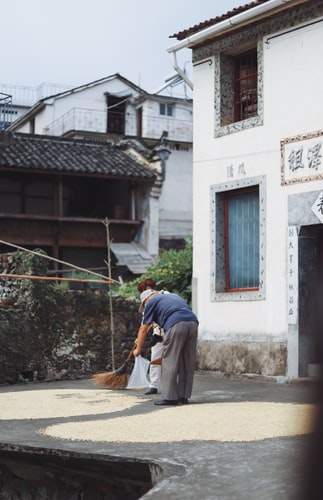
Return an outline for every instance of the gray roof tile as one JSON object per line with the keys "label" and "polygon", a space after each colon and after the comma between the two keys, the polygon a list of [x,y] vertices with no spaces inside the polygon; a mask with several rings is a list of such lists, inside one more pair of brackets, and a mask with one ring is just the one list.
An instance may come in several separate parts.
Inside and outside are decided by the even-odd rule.
{"label": "gray roof tile", "polygon": [[153,180],[156,175],[154,171],[138,161],[115,144],[98,142],[85,140],[69,139],[57,137],[39,136],[27,134],[15,134],[5,143],[0,139],[0,170],[9,168],[21,171],[43,171],[49,173],[58,172],[76,174],[101,175],[105,177],[131,177]]}

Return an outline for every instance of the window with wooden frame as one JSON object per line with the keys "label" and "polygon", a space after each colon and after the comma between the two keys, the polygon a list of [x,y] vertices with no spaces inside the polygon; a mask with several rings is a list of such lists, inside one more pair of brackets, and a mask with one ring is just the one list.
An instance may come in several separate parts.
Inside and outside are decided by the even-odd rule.
{"label": "window with wooden frame", "polygon": [[107,93],[106,95],[108,112],[107,117],[107,133],[125,134],[125,129],[126,119],[125,121],[126,113],[127,97],[120,97],[112,95]]}
{"label": "window with wooden frame", "polygon": [[263,300],[266,294],[266,176],[259,176],[210,186],[211,246],[211,297],[213,301]]}
{"label": "window with wooden frame", "polygon": [[234,100],[234,121],[237,122],[257,115],[258,108],[257,105],[257,82],[258,78],[257,57],[257,50],[255,49],[246,52],[233,57],[233,76],[234,82],[233,86]]}
{"label": "window with wooden frame", "polygon": [[260,91],[258,73],[259,75],[259,66],[258,47],[249,43],[241,47],[235,47],[220,54],[219,59],[219,90],[215,92],[216,104],[218,103],[220,111],[220,124],[219,135],[232,131],[237,132],[237,123],[240,122],[241,129],[261,123],[262,121],[259,115],[259,101]]}
{"label": "window with wooden frame", "polygon": [[6,213],[44,215],[53,215],[53,203],[54,183],[49,177],[33,175],[31,174],[27,175],[21,174],[17,175],[4,173],[0,177],[0,213]]}

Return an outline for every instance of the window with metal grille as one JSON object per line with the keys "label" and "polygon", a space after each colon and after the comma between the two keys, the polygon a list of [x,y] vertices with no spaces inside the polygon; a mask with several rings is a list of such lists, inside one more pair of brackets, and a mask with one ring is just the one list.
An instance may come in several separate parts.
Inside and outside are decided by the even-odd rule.
{"label": "window with metal grille", "polygon": [[226,286],[226,291],[254,290],[259,288],[259,190],[258,186],[253,186],[255,187],[226,192],[224,201],[225,235]]}
{"label": "window with metal grille", "polygon": [[234,72],[234,121],[240,121],[257,115],[258,108],[257,103],[257,81],[258,77],[257,58],[257,50],[255,49],[238,55],[233,58]]}

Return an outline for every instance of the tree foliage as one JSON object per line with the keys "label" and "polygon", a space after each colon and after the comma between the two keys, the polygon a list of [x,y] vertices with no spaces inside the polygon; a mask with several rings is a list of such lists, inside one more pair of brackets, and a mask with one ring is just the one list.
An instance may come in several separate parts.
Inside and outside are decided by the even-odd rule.
{"label": "tree foliage", "polygon": [[134,296],[138,296],[137,286],[139,282],[148,277],[155,280],[157,289],[163,289],[181,295],[189,304],[191,300],[192,260],[192,239],[187,239],[185,246],[182,250],[176,250],[172,249],[163,251],[160,256],[157,263],[149,267],[146,273],[133,280],[122,285],[117,292],[126,297]]}

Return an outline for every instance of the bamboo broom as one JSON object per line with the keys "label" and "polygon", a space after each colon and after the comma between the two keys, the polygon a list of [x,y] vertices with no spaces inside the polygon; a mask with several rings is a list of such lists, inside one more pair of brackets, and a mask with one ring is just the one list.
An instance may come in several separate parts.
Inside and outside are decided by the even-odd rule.
{"label": "bamboo broom", "polygon": [[120,390],[126,388],[128,384],[128,379],[129,363],[133,353],[136,347],[136,344],[134,344],[125,362],[121,367],[116,370],[109,372],[100,373],[92,375],[92,379],[96,384],[108,389]]}

